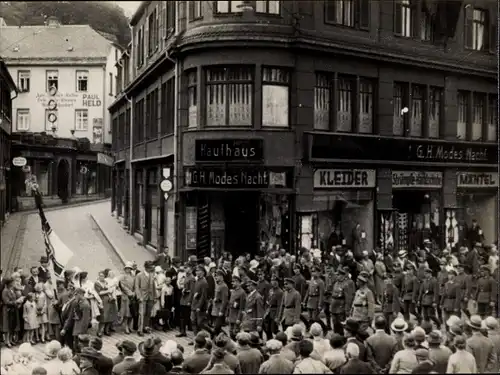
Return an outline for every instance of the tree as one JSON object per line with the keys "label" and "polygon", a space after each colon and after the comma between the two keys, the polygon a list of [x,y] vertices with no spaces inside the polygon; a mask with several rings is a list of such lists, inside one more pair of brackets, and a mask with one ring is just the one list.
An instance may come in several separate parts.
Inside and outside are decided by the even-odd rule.
{"label": "tree", "polygon": [[47,17],[54,16],[58,18],[62,24],[72,25],[77,24],[87,24],[96,30],[116,36],[117,40],[122,46],[126,46],[130,41],[130,31],[128,25],[129,21],[121,8],[113,2],[99,1],[40,1],[36,2],[10,1],[2,1],[0,4],[0,14],[9,26],[15,26],[43,25]]}

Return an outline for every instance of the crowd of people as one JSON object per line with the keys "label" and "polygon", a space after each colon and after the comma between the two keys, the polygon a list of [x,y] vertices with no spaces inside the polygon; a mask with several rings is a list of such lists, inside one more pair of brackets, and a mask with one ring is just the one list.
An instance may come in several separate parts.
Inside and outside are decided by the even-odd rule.
{"label": "crowd of people", "polygon": [[[66,370],[56,373],[110,374],[160,374],[172,372],[225,374],[236,373],[343,373],[465,373],[498,372],[500,368],[500,339],[498,299],[499,274],[497,248],[476,243],[470,247],[437,251],[430,241],[424,241],[423,248],[410,251],[379,250],[354,252],[341,245],[333,246],[330,253],[304,249],[296,257],[281,250],[263,251],[255,256],[245,255],[235,259],[227,252],[218,260],[190,257],[186,263],[161,251],[154,261],[148,261],[141,267],[128,261],[120,275],[109,269],[103,270],[94,281],[88,279],[88,273],[77,268],[64,271],[64,278],[55,281],[49,271],[49,258],[41,257],[39,266],[31,267],[27,276],[20,266],[1,281],[2,342],[8,349],[20,345],[15,355],[9,351],[2,351],[2,373],[20,375],[15,365],[29,363],[34,345],[46,342],[47,363],[33,365],[32,374],[51,374],[60,365]],[[116,330],[145,337],[137,349],[129,339],[120,343],[120,357],[104,360],[101,352],[103,336],[113,335]],[[163,343],[154,334],[155,330],[178,331],[176,337],[189,337],[195,353],[185,357],[182,348],[174,342]]]}

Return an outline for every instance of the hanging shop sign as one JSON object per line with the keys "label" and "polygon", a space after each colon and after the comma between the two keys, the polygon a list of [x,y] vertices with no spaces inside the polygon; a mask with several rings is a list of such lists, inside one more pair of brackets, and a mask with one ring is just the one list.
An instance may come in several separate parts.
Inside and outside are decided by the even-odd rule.
{"label": "hanging shop sign", "polygon": [[226,189],[237,188],[255,188],[278,187],[287,187],[290,183],[289,173],[284,171],[274,171],[264,168],[186,168],[184,175],[185,187],[216,188],[222,188]]}
{"label": "hanging shop sign", "polygon": [[195,141],[195,158],[197,162],[231,162],[238,161],[261,162],[263,159],[263,139],[199,139]]}
{"label": "hanging shop sign", "polygon": [[367,169],[355,169],[351,170],[347,169],[319,169],[314,171],[314,188],[317,189],[344,188],[374,188],[376,185],[376,171]]}
{"label": "hanging shop sign", "polygon": [[498,144],[471,144],[467,142],[454,142],[407,139],[375,136],[343,135],[337,134],[308,134],[308,143],[309,147],[308,154],[311,161],[320,161],[336,159],[341,160],[358,160],[388,162],[411,162],[445,164],[498,165]]}
{"label": "hanging shop sign", "polygon": [[97,163],[112,167],[114,163],[114,158],[111,156],[101,153],[97,153]]}
{"label": "hanging shop sign", "polygon": [[490,172],[486,173],[480,172],[457,172],[457,187],[462,188],[486,188],[490,187],[494,188],[499,186],[499,172]]}
{"label": "hanging shop sign", "polygon": [[443,184],[443,176],[442,172],[411,171],[392,171],[392,189],[405,188],[409,189],[414,188],[430,188],[432,189],[441,188]]}
{"label": "hanging shop sign", "polygon": [[27,163],[27,162],[26,158],[22,157],[14,157],[12,161],[13,166],[20,167],[24,167]]}

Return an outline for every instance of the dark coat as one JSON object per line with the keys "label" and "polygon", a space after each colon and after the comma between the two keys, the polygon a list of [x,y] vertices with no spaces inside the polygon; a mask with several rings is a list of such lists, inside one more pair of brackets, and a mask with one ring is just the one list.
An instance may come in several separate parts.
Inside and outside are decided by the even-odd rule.
{"label": "dark coat", "polygon": [[99,372],[99,375],[111,375],[112,373],[113,368],[114,364],[112,359],[100,353],[98,358],[94,361],[94,365],[95,369]]}
{"label": "dark coat", "polygon": [[340,374],[374,374],[373,370],[369,364],[360,360],[361,359],[350,359],[340,370]]}
{"label": "dark coat", "polygon": [[40,265],[38,268],[38,275],[40,282],[44,283],[49,280],[49,275],[50,271],[48,270],[44,270]]}
{"label": "dark coat", "polygon": [[100,375],[98,371],[93,367],[91,367],[82,371],[80,375]]}
{"label": "dark coat", "polygon": [[130,367],[129,371],[134,374],[163,375],[167,375],[168,373],[164,366],[155,361],[149,359],[146,361],[143,357],[138,363]]}
{"label": "dark coat", "polygon": [[193,374],[198,374],[203,371],[210,361],[211,355],[209,351],[205,349],[198,349],[190,356],[186,358],[183,364],[183,370],[188,373]]}

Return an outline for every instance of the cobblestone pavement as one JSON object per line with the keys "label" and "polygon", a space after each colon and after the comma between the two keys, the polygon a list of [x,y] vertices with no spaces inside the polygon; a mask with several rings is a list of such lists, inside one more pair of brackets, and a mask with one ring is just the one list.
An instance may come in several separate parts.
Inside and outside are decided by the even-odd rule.
{"label": "cobblestone pavement", "polygon": [[23,214],[15,213],[17,214],[12,214],[1,229],[0,234],[0,268],[7,272],[11,265],[9,264],[13,247],[15,246],[16,237],[21,224]]}

